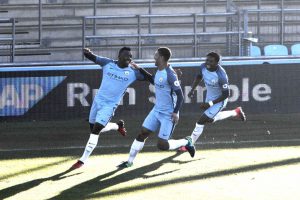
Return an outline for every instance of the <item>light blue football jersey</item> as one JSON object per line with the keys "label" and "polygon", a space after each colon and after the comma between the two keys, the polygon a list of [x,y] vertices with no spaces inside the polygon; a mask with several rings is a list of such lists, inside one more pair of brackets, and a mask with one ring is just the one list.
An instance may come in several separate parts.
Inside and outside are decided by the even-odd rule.
{"label": "light blue football jersey", "polygon": [[219,65],[218,66],[217,70],[212,72],[207,69],[205,63],[202,63],[200,67],[200,74],[202,77],[206,87],[207,92],[206,95],[206,102],[212,101],[218,98],[222,95],[222,91],[224,90],[228,90],[228,77],[225,70]]}
{"label": "light blue football jersey", "polygon": [[95,96],[94,100],[106,103],[108,104],[117,105],[119,104],[126,91],[126,90],[130,84],[137,80],[144,80],[144,76],[137,70],[129,66],[125,68],[121,68],[117,65],[117,61],[115,61],[111,59],[98,56],[97,55],[96,61],[95,63],[100,65],[101,67],[102,65],[103,72],[101,84],[99,89],[96,95]]}
{"label": "light blue football jersey", "polygon": [[181,89],[181,87],[177,77],[176,73],[171,66],[170,66],[162,70],[157,70],[154,77],[155,93],[156,99],[155,103],[154,110],[159,112],[169,114],[173,113],[176,104],[177,98],[177,97],[174,91],[177,90]]}

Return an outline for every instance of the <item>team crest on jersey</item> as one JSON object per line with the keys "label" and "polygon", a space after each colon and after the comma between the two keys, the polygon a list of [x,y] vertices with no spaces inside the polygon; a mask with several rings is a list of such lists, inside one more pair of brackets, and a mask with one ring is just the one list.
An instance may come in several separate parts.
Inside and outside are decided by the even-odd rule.
{"label": "team crest on jersey", "polygon": [[159,78],[159,82],[163,82],[163,78],[161,78],[163,77]]}
{"label": "team crest on jersey", "polygon": [[124,73],[125,75],[129,75],[129,71],[125,71]]}

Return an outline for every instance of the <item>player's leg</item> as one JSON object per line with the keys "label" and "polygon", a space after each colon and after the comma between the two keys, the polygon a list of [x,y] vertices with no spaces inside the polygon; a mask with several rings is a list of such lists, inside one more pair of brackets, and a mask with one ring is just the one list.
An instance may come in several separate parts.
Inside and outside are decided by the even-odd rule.
{"label": "player's leg", "polygon": [[153,132],[150,130],[144,127],[143,126],[141,132],[133,142],[130,149],[129,156],[127,161],[123,162],[119,165],[116,167],[121,168],[127,168],[132,166],[133,164],[133,162],[137,155],[143,148],[146,140]]}
{"label": "player's leg", "polygon": [[96,121],[97,111],[98,111],[97,108],[97,102],[95,101],[93,101],[90,111],[89,116],[88,122],[89,120],[90,131],[92,132],[94,125]]}
{"label": "player's leg", "polygon": [[123,120],[119,120],[119,121],[115,123],[113,122],[108,122],[108,123],[101,131],[101,133],[107,132],[108,131],[115,130],[119,132],[122,136],[126,136],[127,135],[127,131],[125,127],[125,122]]}
{"label": "player's leg", "polygon": [[79,160],[80,163],[83,164],[85,163],[97,145],[99,137],[100,130],[101,131],[104,127],[105,126],[101,124],[97,122],[96,122],[93,127],[92,131],[89,138],[84,151],[83,154]]}
{"label": "player's leg", "polygon": [[161,123],[160,130],[158,136],[159,139],[158,140],[157,147],[161,150],[172,150],[177,149],[183,146],[187,148],[189,151],[192,157],[194,157],[195,152],[195,148],[192,142],[192,141],[191,137],[187,137],[184,139],[180,139],[174,140],[176,139],[169,139],[171,138],[176,125],[176,124],[173,123],[170,115],[162,114],[160,114],[159,117],[160,125]]}
{"label": "player's leg", "polygon": [[[222,120],[229,118],[236,117],[240,118],[242,121],[246,121],[246,117],[244,112],[243,111],[242,107],[237,107],[237,108],[233,110],[221,111],[222,110],[226,107],[227,103],[228,100],[226,99],[223,103],[222,107],[220,111],[218,111],[218,107],[216,106],[214,109],[216,110],[212,112],[217,112],[217,113],[214,117],[214,122]],[[222,102],[218,103],[221,104],[222,104]]]}
{"label": "player's leg", "polygon": [[[192,138],[194,143],[196,142],[202,133],[204,128],[204,125],[207,123],[213,123],[215,120],[215,118],[226,105],[227,104],[227,100],[224,101],[216,104],[215,104],[206,110],[197,122],[193,131],[191,135]],[[224,113],[228,115],[230,113]],[[221,117],[223,117],[222,115]]]}
{"label": "player's leg", "polygon": [[206,115],[208,114],[204,113],[203,113],[199,120],[197,122],[193,131],[191,135],[193,142],[194,143],[195,143],[203,132],[205,124],[210,123],[214,122],[212,121],[214,120],[210,117]]}
{"label": "player's leg", "polygon": [[139,134],[132,144],[130,150],[129,154],[128,163],[133,163],[133,162],[137,155],[137,154],[143,149],[146,139],[154,132],[144,127],[143,126],[140,134]]}
{"label": "player's leg", "polygon": [[89,123],[90,129],[91,133],[92,132],[94,125],[94,123]]}
{"label": "player's leg", "polygon": [[146,140],[149,136],[150,135],[158,129],[159,125],[160,125],[156,115],[155,111],[152,110],[148,115],[144,121],[141,132],[136,138],[133,142],[130,149],[129,156],[128,160],[117,166],[120,168],[124,168],[132,166],[133,162],[137,155],[143,148]]}
{"label": "player's leg", "polygon": [[223,111],[219,112],[216,116],[215,115],[214,122],[221,120],[227,119],[228,118],[237,117],[241,119],[242,121],[246,121],[246,116],[244,112],[243,111],[242,107],[237,107],[237,108],[233,110]]}
{"label": "player's leg", "polygon": [[74,169],[81,167],[87,160],[97,145],[99,137],[99,135],[102,129],[107,125],[111,118],[113,114],[114,109],[113,108],[107,109],[110,107],[108,106],[104,106],[99,103],[92,102],[94,103],[92,104],[97,106],[92,106],[90,113],[89,122],[91,124],[93,124],[93,128],[90,134],[89,138],[82,156],[81,157],[78,161],[78,162],[74,164],[71,168]]}
{"label": "player's leg", "polygon": [[[102,133],[113,130],[117,130],[121,135],[126,136],[127,130],[126,132],[125,125],[125,124],[123,120],[119,120],[117,123],[109,122],[107,124],[101,131],[101,133]],[[90,111],[89,120],[90,129],[92,132],[95,123],[98,109],[97,106],[97,102],[95,101],[94,100]],[[102,110],[104,109],[109,110],[104,112],[110,112],[110,111],[113,106],[105,106],[109,108],[102,108]],[[113,109],[113,113],[112,116],[114,114],[114,110],[116,109]]]}

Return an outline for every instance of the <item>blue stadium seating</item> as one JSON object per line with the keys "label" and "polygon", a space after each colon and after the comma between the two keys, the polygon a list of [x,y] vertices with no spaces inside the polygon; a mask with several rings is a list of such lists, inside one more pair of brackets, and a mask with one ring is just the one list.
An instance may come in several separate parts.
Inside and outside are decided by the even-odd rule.
{"label": "blue stadium seating", "polygon": [[295,56],[298,55],[296,56],[300,56],[300,44],[295,44],[291,46],[291,54]]}
{"label": "blue stadium seating", "polygon": [[261,51],[259,47],[257,46],[251,46],[250,52],[250,56],[254,57],[261,56]]}
{"label": "blue stadium seating", "polygon": [[267,56],[287,56],[288,54],[288,50],[286,46],[282,45],[268,45],[264,47],[264,55]]}

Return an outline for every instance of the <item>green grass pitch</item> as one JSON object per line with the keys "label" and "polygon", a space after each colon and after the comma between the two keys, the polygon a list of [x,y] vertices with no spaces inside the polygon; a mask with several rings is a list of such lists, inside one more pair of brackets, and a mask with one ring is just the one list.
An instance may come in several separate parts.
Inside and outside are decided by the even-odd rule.
{"label": "green grass pitch", "polygon": [[79,169],[67,173],[63,173],[76,161],[77,157],[69,156],[58,156],[27,158],[1,159],[0,164],[1,171],[0,182],[0,199],[23,200],[61,199],[66,200],[99,199],[103,200],[108,199],[132,200],[175,199],[221,199],[230,200],[241,199],[245,200],[288,199],[300,199],[299,185],[300,175],[300,146],[291,146],[289,147],[265,147],[229,149],[199,149],[193,160],[188,153],[179,154],[175,152],[166,152],[150,151],[142,152],[138,155],[133,167],[122,170],[117,170],[116,165],[127,159],[127,153],[100,154],[96,154],[91,157],[87,165]]}

